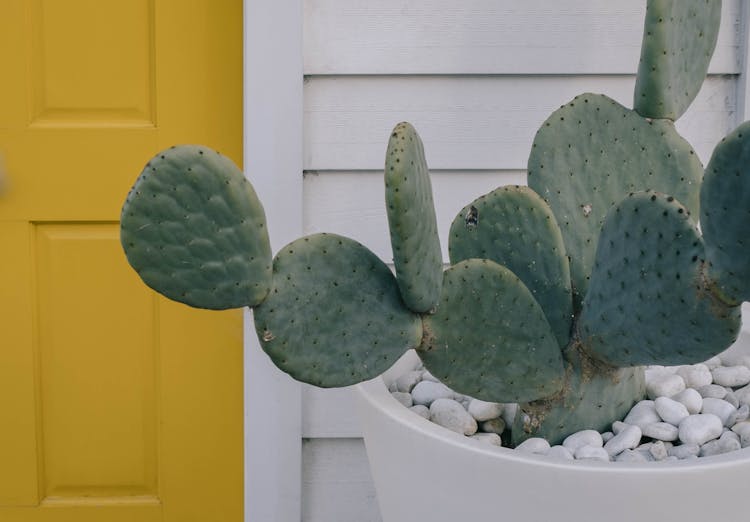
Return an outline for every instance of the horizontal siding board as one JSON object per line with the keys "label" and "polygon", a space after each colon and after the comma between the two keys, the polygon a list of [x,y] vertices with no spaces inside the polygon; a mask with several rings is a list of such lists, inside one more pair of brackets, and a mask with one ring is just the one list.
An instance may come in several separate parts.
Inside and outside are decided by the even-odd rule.
{"label": "horizontal siding board", "polygon": [[[388,136],[394,125],[403,120],[412,121],[422,136],[429,166],[434,169],[453,169],[512,170],[525,169],[530,148],[535,132],[552,111],[582,92],[598,92],[608,95],[626,106],[631,106],[634,76],[583,77],[579,76],[463,77],[322,77],[305,82],[305,140],[304,163],[306,170],[382,170]],[[730,130],[734,123],[736,76],[721,75],[708,77],[693,105],[677,123],[677,127],[693,145],[701,158],[706,162],[717,140]]]}
{"label": "horizontal siding board", "polygon": [[[625,74],[634,72],[638,64],[646,0],[621,2],[609,0],[529,0],[522,2],[515,0],[435,0],[428,2],[401,0],[305,0],[304,5],[304,71],[311,75],[347,74]],[[740,16],[740,0],[724,0],[721,30],[709,72],[716,74],[739,73],[738,39]]]}
{"label": "horizontal siding board", "polygon": [[382,522],[364,445],[362,439],[303,439],[302,448],[302,522]]}
{"label": "horizontal siding board", "polygon": [[362,437],[360,421],[357,410],[355,392],[352,386],[338,389],[323,389],[308,385],[302,385],[302,438],[357,438]]}
{"label": "horizontal siding board", "polygon": [[[304,181],[305,233],[330,232],[345,235],[363,243],[387,263],[393,262],[384,202],[383,176],[381,172],[370,171],[366,172],[322,172],[315,174],[307,174]],[[439,232],[444,261],[448,262],[447,245],[449,227],[456,214],[467,204],[476,198],[502,185],[526,183],[525,171],[489,172],[465,172],[441,171],[432,173],[432,184]],[[320,404],[316,409],[331,416],[336,414]]]}

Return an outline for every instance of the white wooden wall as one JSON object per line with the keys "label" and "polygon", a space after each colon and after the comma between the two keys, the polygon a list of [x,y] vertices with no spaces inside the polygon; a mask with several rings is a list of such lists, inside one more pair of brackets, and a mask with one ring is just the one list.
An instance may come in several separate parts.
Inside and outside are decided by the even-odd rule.
{"label": "white wooden wall", "polygon": [[[324,231],[347,235],[367,245],[388,263],[392,259],[380,177],[389,130],[399,121],[410,120],[421,134],[432,175],[441,239],[447,261],[447,232],[452,218],[466,203],[502,184],[524,184],[527,156],[535,131],[552,111],[581,92],[601,92],[631,107],[646,0],[622,2],[592,0],[295,0],[291,22],[302,37],[291,44],[301,55],[287,72],[299,74],[300,91],[286,94],[301,97],[301,114],[287,116],[301,133],[291,173],[257,172],[267,192],[280,204],[284,195],[275,183],[290,183],[300,207],[292,210],[293,226],[306,234]],[[300,450],[299,490],[281,493],[287,499],[299,494],[299,507],[253,512],[253,506],[283,502],[252,476],[264,472],[253,466],[253,450],[248,456],[248,517],[250,521],[367,522],[380,520],[351,390],[320,390],[307,386],[297,387],[284,381],[282,388],[300,403],[291,408],[302,417],[297,432],[281,443]],[[676,126],[693,145],[705,164],[715,143],[738,123],[748,118],[746,68],[745,8],[739,0],[724,0],[721,32],[707,80],[696,101]],[[280,21],[259,23],[247,9],[248,29],[263,33],[248,38],[246,53],[254,60],[253,45],[264,45],[268,54],[279,44],[284,58],[291,29],[279,30]],[[248,398],[248,438],[258,433],[253,412],[259,399]],[[248,127],[255,128],[252,110],[265,111],[249,92]],[[251,153],[268,154],[267,149],[248,143],[246,163],[252,162]],[[264,103],[280,99],[271,86],[263,96]],[[282,210],[274,209],[268,217],[289,221]],[[275,0],[246,0],[250,5],[282,3]],[[263,367],[257,379],[266,382],[272,369]],[[262,365],[262,357],[250,346],[251,359]],[[248,140],[268,130],[266,125]],[[285,464],[286,476],[295,471]],[[281,482],[274,473],[271,482]]]}

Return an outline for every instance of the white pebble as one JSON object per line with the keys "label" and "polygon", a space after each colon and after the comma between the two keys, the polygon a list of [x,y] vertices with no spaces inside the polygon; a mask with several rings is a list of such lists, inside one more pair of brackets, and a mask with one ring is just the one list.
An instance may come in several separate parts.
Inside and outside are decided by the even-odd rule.
{"label": "white pebble", "polygon": [[711,398],[722,399],[726,396],[727,392],[726,388],[722,386],[714,384],[709,385],[700,387],[697,390],[703,398]]}
{"label": "white pebble", "polygon": [[574,458],[573,454],[561,445],[555,445],[550,448],[546,455],[551,458],[562,460],[573,460]]}
{"label": "white pebble", "polygon": [[625,450],[613,459],[617,462],[646,462],[650,460],[640,451],[629,450]]}
{"label": "white pebble", "polygon": [[729,439],[737,441],[739,444],[740,440],[740,436],[736,433],[730,430],[725,430],[720,437],[719,440]]}
{"label": "white pebble", "polygon": [[642,400],[633,406],[633,407],[623,421],[624,423],[628,424],[635,425],[641,428],[646,425],[661,421],[661,418],[656,411],[654,401],[650,400]]}
{"label": "white pebble", "polygon": [[713,380],[714,383],[719,385],[733,387],[745,386],[745,385],[750,384],[750,368],[743,366],[721,366],[712,370]]}
{"label": "white pebble", "polygon": [[612,431],[614,435],[618,435],[621,431],[629,426],[629,424],[627,424],[621,421],[615,421],[612,425]]}
{"label": "white pebble", "polygon": [[[707,442],[701,447],[699,457],[705,457],[718,455],[741,449],[741,444],[739,440],[735,438],[722,436],[721,438]],[[731,431],[724,435],[730,434],[734,435]]]}
{"label": "white pebble", "polygon": [[600,435],[602,435],[602,439],[605,444],[615,436],[615,435],[613,432],[609,431],[608,432],[604,432]]}
{"label": "white pebble", "polygon": [[408,408],[412,406],[413,404],[412,396],[407,392],[402,392],[396,391],[391,393],[391,395],[404,406]]}
{"label": "white pebble", "polygon": [[722,399],[730,403],[734,408],[738,408],[740,405],[740,403],[736,395],[733,391],[728,391],[724,398]]}
{"label": "white pebble", "polygon": [[681,460],[686,459],[690,457],[697,457],[700,451],[700,446],[694,443],[688,444],[676,445],[669,449],[668,452],[669,456],[674,456]]}
{"label": "white pebble", "polygon": [[722,360],[717,356],[715,356],[703,362],[709,369],[713,369],[722,365]]}
{"label": "white pebble", "polygon": [[723,366],[735,366],[740,365],[750,367],[750,354],[748,354],[747,350],[742,349],[738,350],[730,349],[719,355],[721,361]]}
{"label": "white pebble", "polygon": [[506,403],[503,408],[502,417],[505,422],[506,426],[512,426],[516,415],[518,411],[519,407],[517,403]]}
{"label": "white pebble", "polygon": [[685,406],[690,414],[694,414],[699,413],[702,407],[703,398],[697,390],[692,388],[688,388],[670,398],[679,402]]}
{"label": "white pebble", "polygon": [[585,445],[576,449],[574,453],[574,458],[578,460],[610,461],[610,457],[606,450],[600,446],[595,446]]}
{"label": "white pebble", "polygon": [[713,414],[705,414],[701,413],[692,415],[683,420],[679,427],[679,437],[680,441],[686,444],[697,444],[701,445],[720,436],[723,431],[723,425],[721,419]]}
{"label": "white pebble", "polygon": [[735,407],[730,403],[722,399],[705,398],[703,402],[701,413],[708,414],[714,414],[720,419],[723,425],[728,426],[733,415],[736,411]]}
{"label": "white pebble", "polygon": [[498,403],[481,401],[477,399],[473,399],[469,402],[468,411],[477,421],[484,421],[499,417],[502,413],[503,409],[503,405]]}
{"label": "white pebble", "polygon": [[402,392],[410,393],[415,386],[422,380],[422,371],[415,370],[407,373],[397,378],[395,382],[397,391]]}
{"label": "white pebble", "polygon": [[677,427],[683,419],[689,416],[689,413],[685,405],[677,401],[667,397],[659,397],[655,399],[654,404],[655,408],[661,419]]}
{"label": "white pebble", "polygon": [[419,415],[429,420],[430,418],[430,413],[429,408],[423,405],[415,405],[410,408],[410,410]]}
{"label": "white pebble", "polygon": [[480,426],[481,431],[489,433],[502,434],[506,427],[506,424],[502,417],[497,418],[488,420],[481,423]]}
{"label": "white pebble", "polygon": [[663,441],[656,441],[650,446],[649,451],[654,460],[658,461],[665,460],[668,456],[668,450]]}
{"label": "white pebble", "polygon": [[743,448],[750,445],[750,421],[744,421],[736,424],[732,427],[732,431],[737,434],[740,438],[741,445]]}
{"label": "white pebble", "polygon": [[730,419],[730,426],[740,422],[746,421],[750,416],[750,405],[744,404],[738,408],[733,417],[733,419]]}
{"label": "white pebble", "polygon": [[577,449],[584,446],[601,447],[603,446],[603,440],[601,434],[595,430],[584,430],[577,432],[570,435],[563,440],[562,445],[572,453],[575,455]]}
{"label": "white pebble", "polygon": [[633,449],[637,447],[641,439],[642,434],[641,429],[637,426],[632,425],[625,428],[621,431],[604,445],[604,448],[610,457],[618,454],[627,449]]}
{"label": "white pebble", "polygon": [[416,385],[411,392],[414,403],[430,406],[432,402],[438,399],[452,399],[454,396],[454,392],[449,388],[443,384],[438,382],[428,381],[423,380]]}
{"label": "white pebble", "polygon": [[549,442],[545,439],[537,437],[533,437],[524,441],[516,447],[517,451],[536,454],[540,454],[544,455],[550,450],[550,446]]}
{"label": "white pebble", "polygon": [[659,365],[651,365],[644,368],[644,373],[645,381],[646,385],[656,380],[662,379],[664,377],[676,373],[676,368],[672,367],[667,367]]}
{"label": "white pebble", "polygon": [[684,379],[685,383],[688,388],[697,388],[701,386],[712,384],[712,375],[710,369],[703,363],[689,366],[682,366],[678,368],[676,373]]}
{"label": "white pebble", "polygon": [[430,407],[430,420],[433,422],[460,434],[471,435],[475,433],[478,427],[476,422],[463,407],[461,404],[452,399],[444,398],[440,398],[433,401]]}
{"label": "white pebble", "polygon": [[686,389],[685,381],[681,376],[676,374],[666,373],[654,378],[650,383],[647,379],[646,386],[648,397],[653,400],[657,397],[663,396],[670,397]]}
{"label": "white pebble", "polygon": [[431,374],[428,370],[424,370],[422,374],[422,380],[425,381],[435,382],[439,382],[439,380]]}
{"label": "white pebble", "polygon": [[750,385],[743,387],[733,391],[741,406],[746,404],[750,406]]}
{"label": "white pebble", "polygon": [[490,444],[496,446],[502,446],[502,440],[500,436],[494,433],[474,433],[470,438],[477,440],[483,443]]}
{"label": "white pebble", "polygon": [[659,422],[644,426],[642,430],[643,436],[662,441],[673,441],[677,440],[679,431],[677,427],[672,424],[665,422]]}

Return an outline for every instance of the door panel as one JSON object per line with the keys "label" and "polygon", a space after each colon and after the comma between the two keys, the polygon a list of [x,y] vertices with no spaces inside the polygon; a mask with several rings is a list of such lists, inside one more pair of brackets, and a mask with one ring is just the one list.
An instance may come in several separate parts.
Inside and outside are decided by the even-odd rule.
{"label": "door panel", "polygon": [[148,289],[127,265],[119,243],[119,211],[125,196],[146,160],[159,150],[175,143],[206,143],[240,162],[242,142],[242,0],[4,0],[0,28],[0,60],[4,72],[0,90],[0,152],[6,166],[6,188],[0,194],[0,413],[0,518],[3,522],[50,521],[238,521],[242,519],[242,319],[240,311],[204,312],[165,300]]}

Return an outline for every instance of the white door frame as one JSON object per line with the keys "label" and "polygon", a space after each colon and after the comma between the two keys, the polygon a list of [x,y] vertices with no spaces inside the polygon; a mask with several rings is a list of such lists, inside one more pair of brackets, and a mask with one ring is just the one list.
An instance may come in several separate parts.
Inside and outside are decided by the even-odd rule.
{"label": "white door frame", "polygon": [[[303,119],[302,0],[244,0],[244,168],[264,205],[273,251],[302,235],[303,221],[302,193],[303,173]],[[254,330],[250,311],[245,313],[245,360],[244,364],[245,422],[245,522],[299,522],[301,518],[301,386],[275,368],[260,347]]]}

